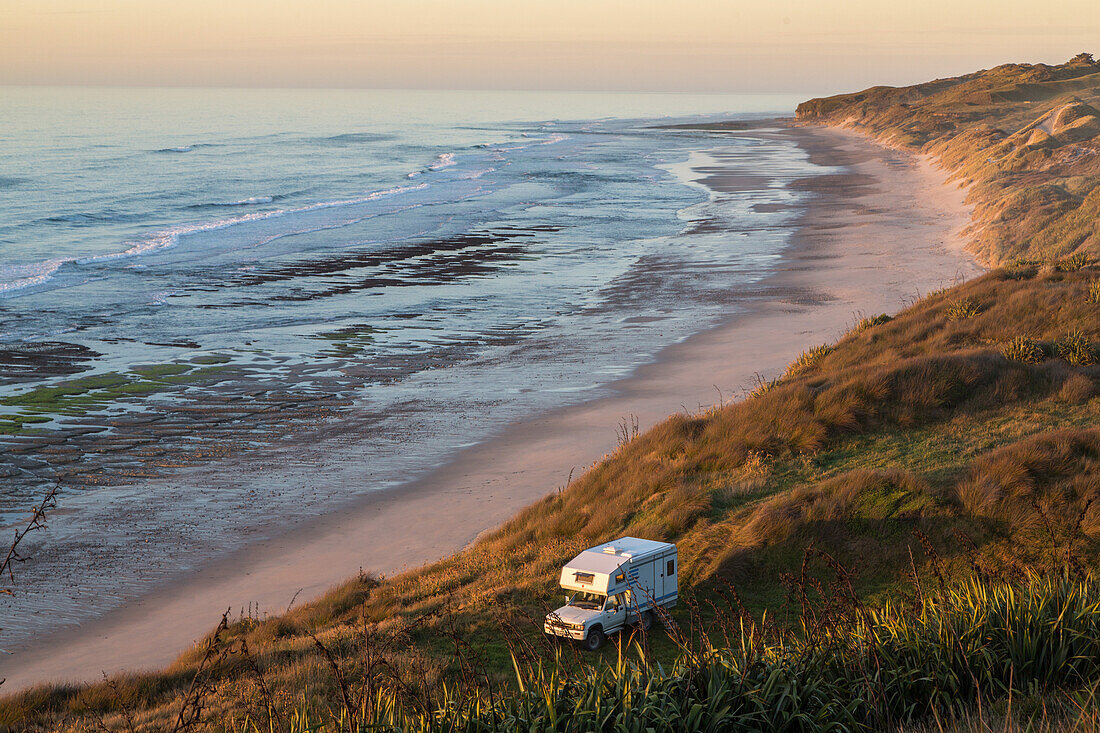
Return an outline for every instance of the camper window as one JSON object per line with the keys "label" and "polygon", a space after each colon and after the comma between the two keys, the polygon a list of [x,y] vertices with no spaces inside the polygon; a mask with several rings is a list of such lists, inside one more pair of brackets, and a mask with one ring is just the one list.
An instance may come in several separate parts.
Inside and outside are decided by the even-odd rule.
{"label": "camper window", "polygon": [[598,610],[602,609],[605,601],[605,596],[599,594],[582,591],[573,595],[568,601],[568,605],[591,610]]}

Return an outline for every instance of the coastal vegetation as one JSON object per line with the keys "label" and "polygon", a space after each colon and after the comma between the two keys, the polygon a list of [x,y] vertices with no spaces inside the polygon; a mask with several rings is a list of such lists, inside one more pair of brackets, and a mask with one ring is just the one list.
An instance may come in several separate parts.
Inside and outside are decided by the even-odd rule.
{"label": "coastal vegetation", "polygon": [[[209,636],[163,671],[122,675],[89,686],[46,685],[0,698],[0,730],[214,730],[218,731],[551,730],[1093,730],[1100,726],[1100,592],[1100,312],[1097,305],[1100,144],[1093,121],[1100,66],[1084,54],[1061,66],[1010,66],[903,89],[881,88],[806,103],[798,109],[802,121],[854,126],[897,146],[932,154],[970,186],[975,207],[974,251],[997,268],[973,280],[920,298],[897,314],[859,314],[839,341],[808,349],[779,376],[762,375],[748,398],[696,413],[675,414],[643,434],[626,433],[616,450],[578,477],[450,558],[388,578],[364,572],[316,600],[273,616],[227,615]],[[654,632],[621,638],[594,656],[552,643],[541,634],[543,614],[555,605],[557,570],[578,551],[624,533],[678,542],[683,602]]]}
{"label": "coastal vegetation", "polygon": [[810,100],[798,106],[798,121],[843,126],[871,133],[883,143],[934,157],[953,174],[955,181],[969,186],[969,200],[975,205],[969,248],[988,264],[1003,265],[1017,260],[1050,262],[1060,269],[1082,267],[1100,254],[1100,62],[1084,52],[1062,65],[1008,64],[970,74],[906,87],[875,87],[856,93]]}
{"label": "coastal vegetation", "polygon": [[[768,695],[787,689],[803,707],[790,708],[791,721],[807,714],[822,724],[861,729],[854,721],[883,716],[900,724],[932,715],[969,715],[977,702],[1004,715],[1010,691],[1018,714],[1046,702],[1074,720],[1074,700],[1094,714],[1089,686],[1098,678],[1078,665],[1076,647],[1050,653],[1046,644],[1097,643],[1093,624],[1100,622],[1091,575],[1100,551],[1100,368],[1074,355],[1100,344],[1100,320],[1085,297],[1098,268],[1039,268],[1030,279],[1003,269],[922,299],[890,319],[849,332],[833,346],[813,350],[763,394],[699,414],[679,414],[625,443],[583,475],[452,558],[390,578],[358,576],[321,599],[271,618],[230,618],[204,645],[187,652],[165,672],[125,676],[84,688],[39,688],[4,699],[0,719],[9,729],[130,724],[139,729],[168,729],[202,690],[202,716],[215,729],[268,730],[268,713],[294,730],[292,720],[326,722],[329,730],[343,717],[345,731],[368,698],[371,718],[487,730],[528,711],[536,728],[551,728],[550,715],[584,728],[599,711],[654,724],[646,715],[708,715],[701,692],[698,700],[671,691],[715,688],[739,702],[721,715],[785,715]],[[657,633],[594,658],[544,643],[540,619],[555,597],[556,570],[578,550],[621,533],[678,542],[687,604],[666,621],[672,634]],[[997,614],[1006,629],[1033,628],[1034,639],[1004,658],[989,634],[973,637],[966,652],[954,648],[963,626]],[[886,653],[929,665],[926,673],[940,696],[911,690]],[[1037,614],[1071,603],[1082,628],[1064,630]],[[1037,349],[1025,359],[1007,358],[1001,351],[1027,333]],[[971,317],[948,317],[949,305],[964,299],[980,304]],[[946,658],[984,659],[982,678]],[[669,707],[671,699],[704,704],[701,712]],[[873,686],[852,689],[877,664]],[[856,642],[903,644],[886,650]],[[613,690],[630,689],[616,704]]]}

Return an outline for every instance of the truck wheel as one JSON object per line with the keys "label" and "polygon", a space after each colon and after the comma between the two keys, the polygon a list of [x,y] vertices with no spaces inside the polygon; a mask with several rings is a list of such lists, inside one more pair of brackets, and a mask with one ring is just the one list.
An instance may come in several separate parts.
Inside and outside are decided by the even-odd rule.
{"label": "truck wheel", "polygon": [[643,632],[647,632],[652,626],[654,622],[654,615],[652,611],[645,611],[639,618],[637,622],[637,628]]}
{"label": "truck wheel", "polygon": [[588,651],[596,651],[602,646],[605,639],[605,636],[601,628],[597,627],[590,630],[583,643],[584,648]]}

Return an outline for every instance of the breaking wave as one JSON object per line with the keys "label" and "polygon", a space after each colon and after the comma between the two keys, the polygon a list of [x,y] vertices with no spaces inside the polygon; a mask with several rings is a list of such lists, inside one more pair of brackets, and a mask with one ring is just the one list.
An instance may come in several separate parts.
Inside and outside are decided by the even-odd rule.
{"label": "breaking wave", "polygon": [[435,171],[456,165],[455,154],[453,153],[443,153],[438,156],[435,162],[428,166],[429,170]]}
{"label": "breaking wave", "polygon": [[130,257],[164,249],[175,246],[183,235],[223,229],[245,223],[263,220],[293,214],[365,203],[382,198],[425,188],[428,184],[421,184],[414,186],[404,186],[373,192],[364,196],[349,199],[321,202],[300,207],[253,213],[210,222],[178,225],[158,232],[143,240],[132,243],[130,247],[124,251],[79,259],[78,263],[83,264]]}
{"label": "breaking wave", "polygon": [[[54,258],[24,265],[16,265],[0,268],[0,296],[9,296],[15,292],[42,285],[50,280],[61,267],[68,263],[83,265],[134,257],[173,247],[186,235],[223,229],[242,224],[293,214],[303,213],[322,209],[356,205],[425,188],[427,183],[382,190],[354,198],[320,202],[300,207],[252,213],[213,221],[176,225],[154,233],[139,241],[129,242],[129,246],[123,251],[85,257]],[[248,200],[254,203],[265,203],[258,200]]]}

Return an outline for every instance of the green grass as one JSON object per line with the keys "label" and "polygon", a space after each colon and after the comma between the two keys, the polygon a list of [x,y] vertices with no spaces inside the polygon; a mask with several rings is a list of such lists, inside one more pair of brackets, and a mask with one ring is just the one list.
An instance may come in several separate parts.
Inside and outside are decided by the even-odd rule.
{"label": "green grass", "polygon": [[[452,687],[421,695],[405,682],[384,677],[369,685],[359,682],[346,689],[337,708],[317,708],[306,701],[285,712],[270,697],[264,700],[262,711],[237,718],[229,727],[242,733],[260,733],[280,724],[293,733],[323,729],[358,733],[367,730],[480,731],[498,730],[705,731],[733,730],[874,731],[965,712],[976,703],[990,706],[1040,691],[1056,703],[1081,690],[1086,702],[1077,719],[1096,720],[1096,706],[1090,688],[1100,676],[1100,587],[1088,576],[1081,579],[1037,579],[1013,583],[974,580],[917,596],[913,602],[866,609],[844,590],[842,577],[834,579],[834,586],[810,586],[796,632],[777,632],[744,617],[730,604],[719,634],[733,643],[714,645],[707,636],[684,632],[675,637],[677,656],[669,666],[657,662],[643,640],[622,644],[615,657],[577,666],[560,652],[546,659],[514,644],[508,651],[515,683],[501,689]],[[360,647],[369,653],[384,643],[372,638]]]}

